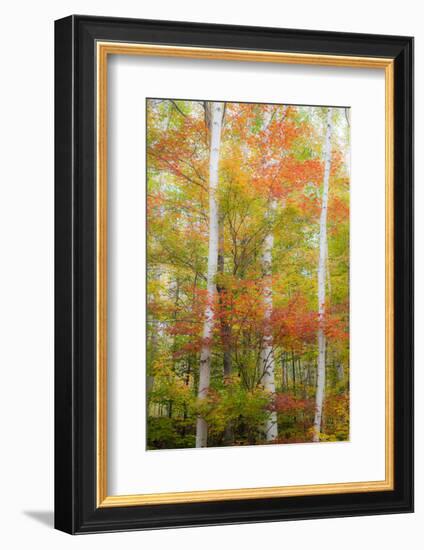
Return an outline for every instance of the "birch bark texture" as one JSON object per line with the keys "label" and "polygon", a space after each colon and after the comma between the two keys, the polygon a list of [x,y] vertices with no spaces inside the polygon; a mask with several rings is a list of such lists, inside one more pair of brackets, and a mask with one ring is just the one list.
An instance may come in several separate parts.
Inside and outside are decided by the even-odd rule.
{"label": "birch bark texture", "polygon": [[[262,266],[265,282],[263,292],[264,298],[264,331],[261,354],[262,370],[262,384],[265,390],[271,395],[275,395],[275,362],[273,346],[273,340],[271,324],[271,319],[273,310],[272,281],[272,265],[274,241],[274,235],[272,229],[265,237],[262,259]],[[270,411],[266,420],[264,428],[267,441],[272,441],[278,438],[278,434],[277,415],[276,411]],[[272,227],[277,205],[276,199],[272,199],[270,202],[268,213]]]}
{"label": "birch bark texture", "polygon": [[318,341],[318,356],[316,397],[312,442],[319,442],[322,425],[323,407],[325,393],[326,375],[326,339],[324,327],[325,319],[326,285],[327,272],[326,274],[328,248],[327,237],[327,215],[329,191],[329,183],[331,167],[331,146],[333,109],[328,107],[326,123],[326,132],[324,148],[324,172],[320,221],[319,244],[318,281],[318,317],[319,323],[317,339]]}
{"label": "birch bark texture", "polygon": [[[264,302],[264,333],[262,343],[261,355],[262,377],[262,384],[265,390],[271,395],[275,395],[275,363],[273,345],[273,340],[271,322],[273,307],[272,271],[274,240],[274,220],[277,207],[277,202],[275,198],[270,196],[268,208],[266,215],[267,221],[270,225],[269,233],[265,236],[262,257],[262,268],[264,280],[263,298]],[[270,411],[266,419],[264,426],[265,437],[267,441],[272,441],[278,438],[278,430],[277,415],[276,411]],[[266,133],[271,121],[272,113],[268,109],[264,114],[262,129]]]}
{"label": "birch bark texture", "polygon": [[[218,265],[219,233],[218,193],[219,177],[219,166],[222,126],[224,110],[224,103],[216,102],[207,102],[207,111],[209,116],[210,136],[209,181],[209,233],[208,256],[207,289],[207,300],[203,330],[203,342],[200,357],[198,399],[202,401],[206,398],[210,382],[211,360],[211,351],[214,323],[214,303],[217,291],[216,284],[216,278]],[[196,448],[207,447],[207,440],[208,428],[207,423],[202,417],[198,416],[196,424]]]}

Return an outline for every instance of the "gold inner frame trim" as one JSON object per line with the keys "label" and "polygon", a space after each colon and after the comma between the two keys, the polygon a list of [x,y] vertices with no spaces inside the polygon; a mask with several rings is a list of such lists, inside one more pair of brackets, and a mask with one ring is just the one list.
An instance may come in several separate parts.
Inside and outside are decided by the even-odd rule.
{"label": "gold inner frame trim", "polygon": [[[97,229],[97,339],[96,343],[97,377],[97,507],[112,507],[248,499],[383,491],[394,490],[394,299],[394,137],[394,60],[389,58],[358,57],[229,49],[206,48],[98,41],[96,45],[97,67]],[[385,202],[385,276],[386,280],[385,349],[385,480],[372,481],[252,488],[109,496],[107,490],[107,63],[109,55],[132,55],[258,62],[360,68],[385,69],[385,151]]]}

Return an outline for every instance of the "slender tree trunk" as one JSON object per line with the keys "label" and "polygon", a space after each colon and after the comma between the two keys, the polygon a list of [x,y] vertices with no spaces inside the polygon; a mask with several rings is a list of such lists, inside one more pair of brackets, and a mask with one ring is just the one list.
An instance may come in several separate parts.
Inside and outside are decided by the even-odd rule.
{"label": "slender tree trunk", "polygon": [[291,354],[292,364],[292,387],[293,395],[296,396],[296,377],[295,362],[295,358],[293,350]]}
{"label": "slender tree trunk", "polygon": [[[209,104],[210,110],[210,149],[209,172],[209,239],[207,285],[207,301],[203,331],[203,345],[201,350],[200,361],[198,395],[199,400],[205,399],[209,388],[211,360],[211,346],[213,333],[214,319],[213,303],[216,295],[216,284],[215,280],[217,272],[219,231],[218,222],[218,199],[217,195],[218,185],[218,171],[220,151],[222,122],[224,109],[224,103],[212,102]],[[198,416],[196,428],[196,447],[207,447],[207,433],[208,429],[206,421]]]}
{"label": "slender tree trunk", "polygon": [[[225,316],[225,286],[222,280],[217,285],[217,290],[219,298],[219,310],[221,314],[220,319],[220,327],[221,341],[223,349],[223,375],[224,383],[230,380],[232,372],[231,339],[231,326]],[[224,244],[224,221],[220,215],[219,222],[219,235],[218,258],[218,274],[223,277],[225,265]],[[223,440],[224,445],[231,445],[234,439],[232,422],[227,422],[227,423],[224,429]]]}
{"label": "slender tree trunk", "polygon": [[[148,343],[148,363],[149,367],[153,366],[155,361],[157,353],[158,345],[159,329],[160,331],[159,321],[152,314],[148,314],[148,319],[150,326],[150,337]],[[150,414],[150,396],[152,389],[153,391],[155,377],[154,379],[153,371],[149,371],[152,373],[147,375],[147,381],[146,385],[147,393],[147,404],[146,402],[148,417]]]}
{"label": "slender tree trunk", "polygon": [[282,384],[281,388],[283,392],[287,391],[288,387],[287,371],[286,352],[282,352],[281,357],[282,377]]}
{"label": "slender tree trunk", "polygon": [[[149,326],[150,336],[147,348],[148,366],[151,367],[154,365],[157,355],[160,340],[162,336],[162,328],[160,322],[151,311],[148,311],[147,318]],[[147,382],[146,386],[147,392],[147,410],[149,416],[150,414],[150,395],[154,387],[155,378],[153,369],[149,368],[150,374],[147,375]],[[160,268],[157,267],[150,270],[149,277],[151,281],[160,282],[161,281],[162,273]],[[161,172],[160,178],[162,186],[163,180],[163,175]],[[153,295],[149,300],[153,298]]]}
{"label": "slender tree trunk", "polygon": [[327,114],[325,146],[324,149],[324,175],[320,227],[319,250],[318,281],[318,313],[319,317],[318,340],[318,357],[317,380],[315,414],[313,432],[313,441],[318,443],[322,425],[324,394],[325,396],[326,371],[325,367],[326,361],[326,339],[324,330],[326,291],[326,266],[327,244],[327,213],[329,189],[329,182],[331,166],[331,146],[332,124],[332,108],[329,108]]}
{"label": "slender tree trunk", "polygon": [[[231,327],[224,315],[221,315],[220,320],[220,330],[223,349],[223,372],[224,380],[228,379],[231,375],[232,371],[231,342]],[[225,262],[224,257],[224,221],[221,216],[219,219],[219,234],[218,257],[218,265],[217,270],[221,277],[224,273]],[[223,312],[225,307],[225,287],[222,281],[217,284],[217,288],[219,299],[220,311]]]}
{"label": "slender tree trunk", "polygon": [[[270,197],[267,214],[268,221],[271,221],[271,227],[269,233],[265,236],[262,258],[262,267],[265,284],[264,285],[264,333],[262,343],[261,355],[262,373],[262,384],[265,390],[274,396],[275,392],[275,364],[271,320],[273,309],[272,282],[272,267],[274,240],[274,236],[273,223],[277,206],[276,198]],[[277,415],[276,411],[270,411],[264,425],[265,436],[267,441],[272,441],[278,438],[278,432]],[[264,114],[262,126],[262,130],[266,131],[271,121],[272,115],[271,111],[267,110]]]}
{"label": "slender tree trunk", "polygon": [[[273,340],[271,323],[271,319],[273,308],[272,285],[272,257],[274,241],[273,230],[265,238],[262,260],[262,264],[265,283],[264,288],[264,331],[261,354],[262,370],[262,383],[265,390],[271,394],[275,394],[275,362],[273,348]],[[277,413],[271,410],[265,423],[265,432],[267,441],[274,441],[278,436]],[[272,198],[269,208],[269,213],[273,218],[276,208],[276,201]]]}

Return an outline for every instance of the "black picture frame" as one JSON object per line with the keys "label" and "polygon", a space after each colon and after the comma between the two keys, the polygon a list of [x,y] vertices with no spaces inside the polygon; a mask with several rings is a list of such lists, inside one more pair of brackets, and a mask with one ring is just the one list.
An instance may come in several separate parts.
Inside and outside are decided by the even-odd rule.
{"label": "black picture frame", "polygon": [[[408,37],[172,22],[72,15],[55,22],[55,528],[72,534],[145,529],[397,513],[413,511],[413,39]],[[272,51],[366,57],[385,57],[394,59],[394,316],[394,491],[385,491],[207,502],[98,508],[96,504],[96,179],[96,160],[95,45],[98,40]]]}

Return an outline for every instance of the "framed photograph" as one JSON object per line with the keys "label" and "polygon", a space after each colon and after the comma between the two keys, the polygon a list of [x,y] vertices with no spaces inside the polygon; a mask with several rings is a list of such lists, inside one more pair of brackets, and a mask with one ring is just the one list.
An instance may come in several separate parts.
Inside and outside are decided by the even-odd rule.
{"label": "framed photograph", "polygon": [[55,526],[71,534],[111,531],[406,512],[413,510],[413,352],[413,38],[404,37],[77,16],[70,16],[55,23],[55,350]]}

